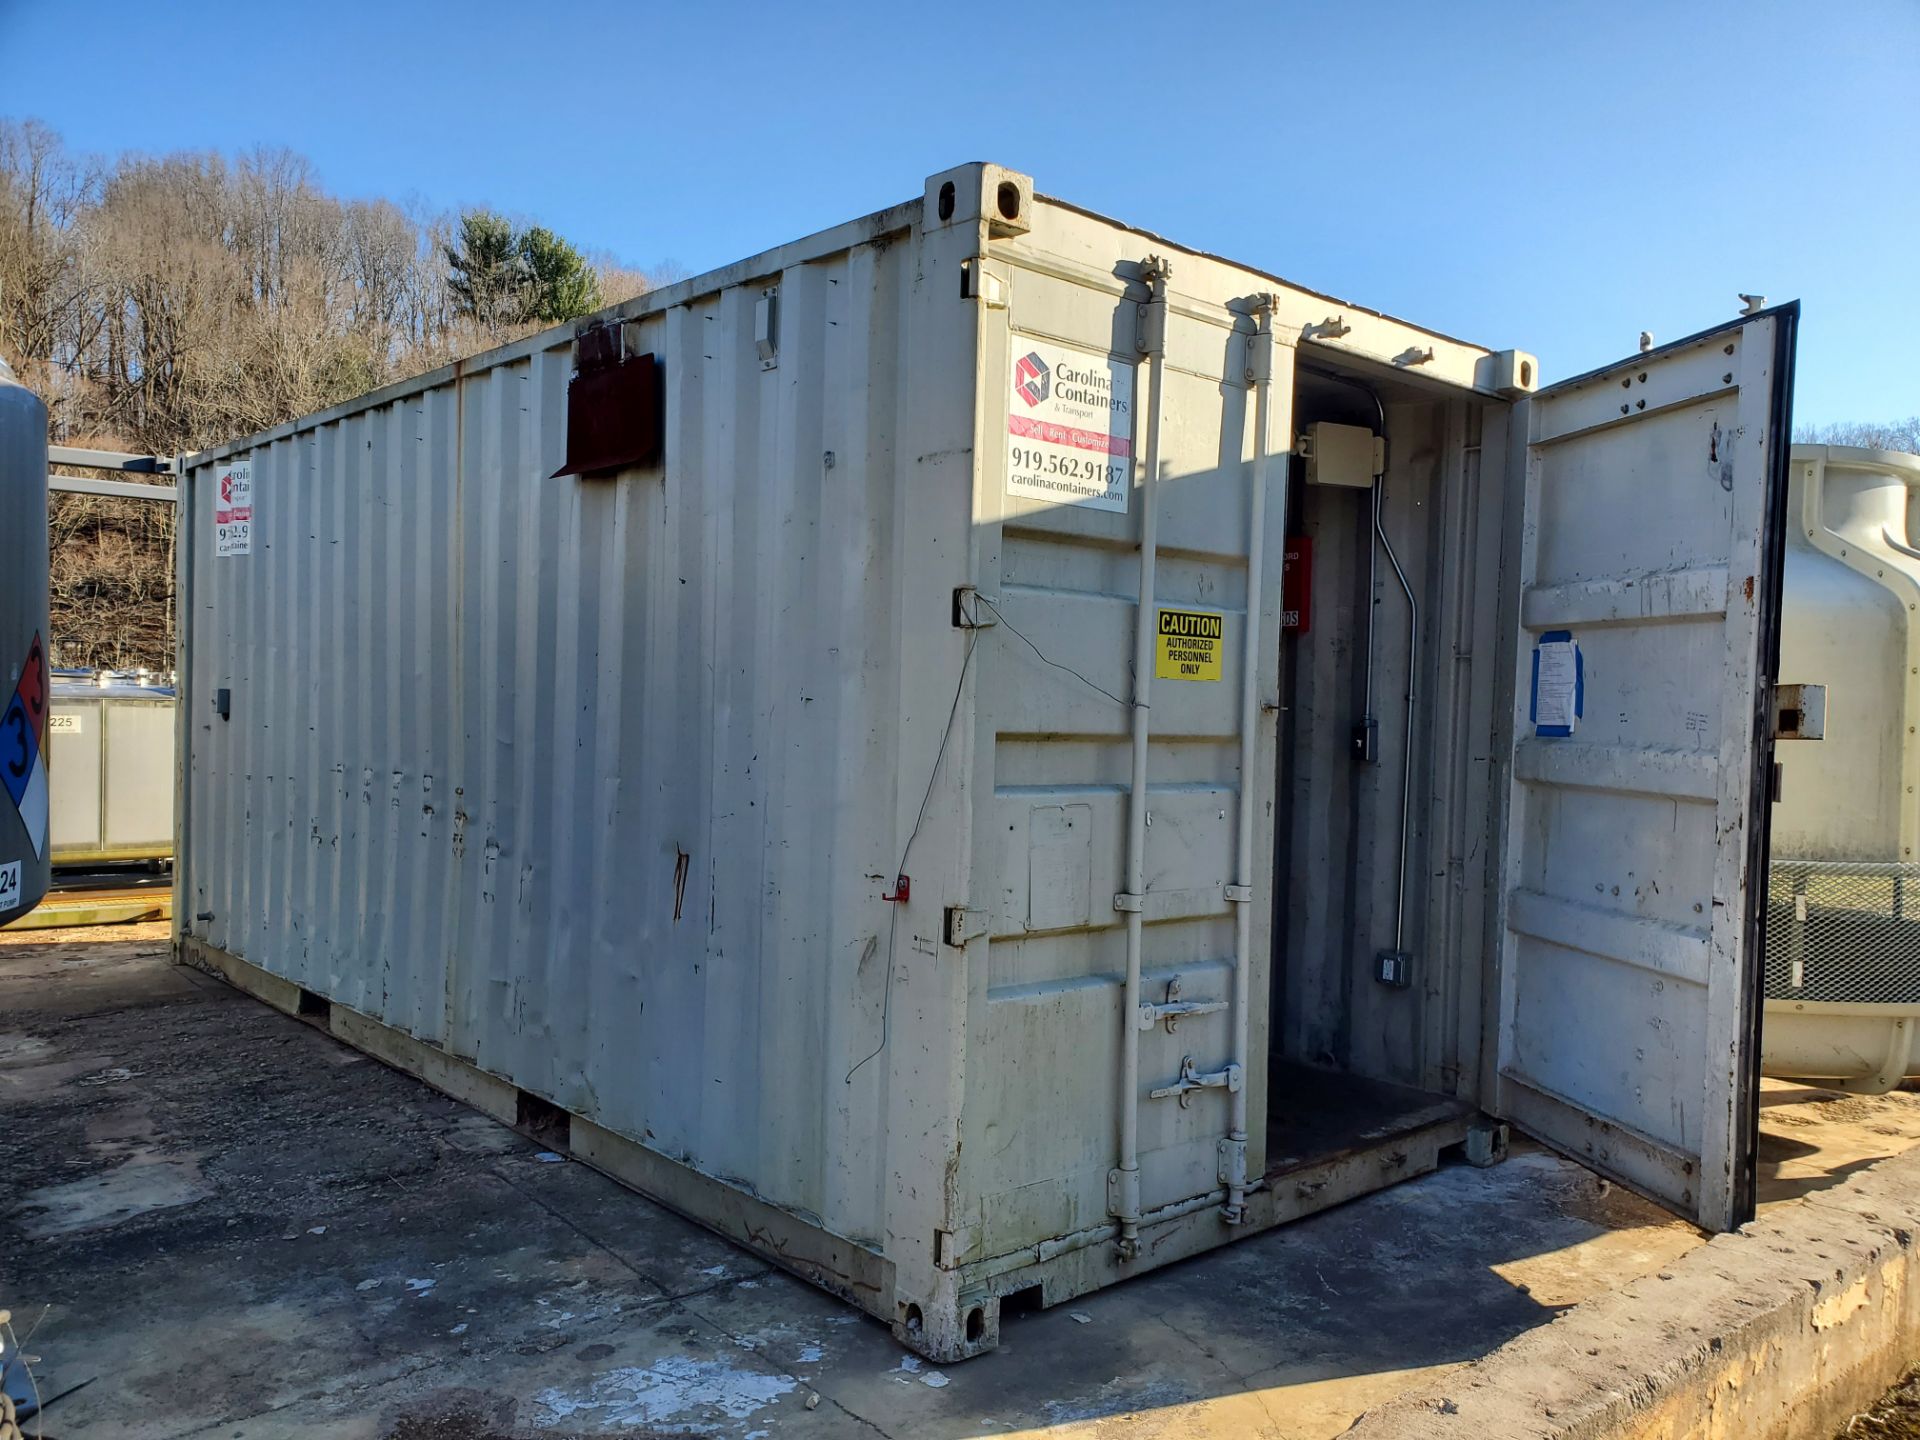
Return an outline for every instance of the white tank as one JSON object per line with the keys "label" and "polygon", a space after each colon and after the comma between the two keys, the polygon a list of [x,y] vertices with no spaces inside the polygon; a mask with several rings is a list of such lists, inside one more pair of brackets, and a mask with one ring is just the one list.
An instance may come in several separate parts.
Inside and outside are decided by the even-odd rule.
{"label": "white tank", "polygon": [[52,774],[51,856],[59,868],[165,862],[172,858],[175,785],[176,704],[173,687],[141,672],[66,673],[55,677],[49,727]]}
{"label": "white tank", "polygon": [[18,383],[5,363],[0,361],[0,927],[16,920],[37,904],[47,887],[49,870],[48,828],[49,788],[45,759],[50,674],[46,646],[48,624],[47,415],[40,398]]}
{"label": "white tank", "polygon": [[1910,521],[1920,489],[1920,457],[1848,447],[1793,447],[1779,682],[1827,686],[1825,740],[1780,742],[1781,794],[1773,815],[1763,1066],[1768,1074],[1821,1080],[1849,1089],[1882,1092],[1920,1069],[1920,1048],[1911,1043],[1920,1015],[1920,748],[1920,553]]}

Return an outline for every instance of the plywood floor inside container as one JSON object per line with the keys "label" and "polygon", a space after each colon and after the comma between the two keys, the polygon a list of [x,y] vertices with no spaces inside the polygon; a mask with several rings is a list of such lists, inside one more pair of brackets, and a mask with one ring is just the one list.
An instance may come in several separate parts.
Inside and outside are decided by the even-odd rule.
{"label": "plywood floor inside container", "polygon": [[1454,1122],[1472,1113],[1473,1107],[1462,1101],[1415,1089],[1277,1059],[1270,1064],[1266,1176],[1279,1175],[1347,1153],[1366,1150],[1434,1124]]}

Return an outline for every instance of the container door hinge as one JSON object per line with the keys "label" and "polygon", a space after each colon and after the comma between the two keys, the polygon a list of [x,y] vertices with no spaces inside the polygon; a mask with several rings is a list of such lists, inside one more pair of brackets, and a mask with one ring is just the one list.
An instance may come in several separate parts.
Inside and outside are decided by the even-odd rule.
{"label": "container door hinge", "polygon": [[1115,895],[1113,901],[1113,910],[1121,912],[1145,912],[1145,895],[1137,895],[1126,892],[1120,892]]}
{"label": "container door hinge", "polygon": [[1223,1070],[1204,1074],[1197,1072],[1191,1055],[1183,1057],[1179,1078],[1174,1083],[1149,1091],[1149,1099],[1177,1098],[1182,1108],[1189,1108],[1194,1091],[1211,1088],[1221,1088],[1236,1094],[1242,1087],[1243,1080],[1241,1065],[1231,1063]]}
{"label": "container door hinge", "polygon": [[1109,1170],[1107,1181],[1107,1211],[1109,1215],[1123,1219],[1138,1218],[1140,1211],[1140,1174],[1137,1169],[1129,1171],[1116,1168]]}
{"label": "container door hinge", "polygon": [[1225,885],[1224,890],[1224,896],[1227,901],[1233,903],[1251,903],[1253,899],[1253,887],[1244,885]]}
{"label": "container door hinge", "polygon": [[1248,1183],[1247,1174],[1247,1141],[1243,1138],[1222,1138],[1218,1143],[1218,1181],[1221,1186],[1231,1189],[1245,1189]]}
{"label": "container door hinge", "polygon": [[1008,303],[1006,279],[988,267],[982,259],[974,258],[962,262],[962,298],[981,301],[988,309],[1005,309]]}
{"label": "container door hinge", "polygon": [[1155,1024],[1163,1022],[1169,1034],[1175,1033],[1178,1021],[1183,1017],[1223,1011],[1228,1008],[1227,1001],[1187,1001],[1181,999],[1181,976],[1175,975],[1168,982],[1165,1002],[1160,1004],[1144,1003],[1139,1006],[1138,1023],[1141,1030],[1151,1030]]}
{"label": "container door hinge", "polygon": [[958,948],[963,947],[971,940],[987,934],[989,917],[987,911],[949,905],[944,912],[944,938],[947,945]]}
{"label": "container door hinge", "polygon": [[1141,265],[1141,279],[1149,287],[1150,299],[1140,306],[1138,314],[1137,349],[1144,355],[1163,356],[1166,348],[1168,302],[1166,287],[1171,274],[1171,264],[1164,257],[1149,255]]}
{"label": "container door hinge", "polygon": [[1265,322],[1274,310],[1276,297],[1270,294],[1256,296],[1250,313],[1256,320],[1262,322],[1261,328],[1246,337],[1246,363],[1244,369],[1245,378],[1250,388],[1272,381],[1275,339],[1274,333]]}

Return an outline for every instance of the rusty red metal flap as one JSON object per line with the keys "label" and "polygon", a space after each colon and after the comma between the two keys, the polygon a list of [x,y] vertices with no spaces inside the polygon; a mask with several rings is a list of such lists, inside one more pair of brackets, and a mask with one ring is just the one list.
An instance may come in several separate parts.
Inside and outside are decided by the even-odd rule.
{"label": "rusty red metal flap", "polygon": [[661,461],[663,369],[657,357],[648,352],[609,364],[591,365],[589,337],[581,337],[581,369],[570,381],[567,399],[566,462],[552,478],[573,475],[584,477],[606,476],[630,467],[655,465]]}

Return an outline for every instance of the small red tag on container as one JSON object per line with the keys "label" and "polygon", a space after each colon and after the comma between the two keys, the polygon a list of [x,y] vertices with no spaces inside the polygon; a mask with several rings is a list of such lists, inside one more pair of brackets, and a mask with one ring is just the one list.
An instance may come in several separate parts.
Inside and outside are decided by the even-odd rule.
{"label": "small red tag on container", "polygon": [[1282,581],[1282,630],[1305,634],[1310,629],[1312,580],[1312,539],[1307,536],[1287,536],[1284,551]]}

